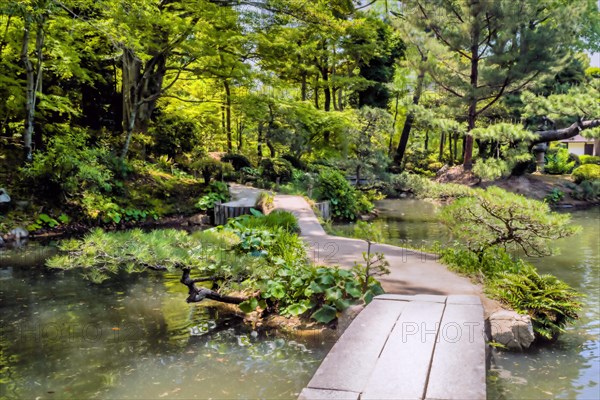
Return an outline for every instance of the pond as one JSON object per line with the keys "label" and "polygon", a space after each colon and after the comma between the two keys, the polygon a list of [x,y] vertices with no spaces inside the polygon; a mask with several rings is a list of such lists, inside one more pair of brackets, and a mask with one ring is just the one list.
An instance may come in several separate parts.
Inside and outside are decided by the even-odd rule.
{"label": "pond", "polygon": [[[596,208],[572,212],[573,222],[583,227],[582,233],[573,237],[557,241],[553,245],[560,250],[560,255],[539,259],[529,260],[543,273],[554,274],[587,296],[583,301],[585,305],[580,320],[559,338],[558,342],[550,346],[533,348],[522,354],[495,351],[488,379],[488,399],[544,399],[563,398],[600,399],[600,208]],[[381,213],[379,218],[373,222],[383,234],[386,242],[396,245],[427,248],[436,241],[446,242],[451,239],[436,218],[441,207],[428,202],[412,199],[382,200],[376,204]],[[339,234],[351,235],[353,224],[333,226]]]}
{"label": "pond", "polygon": [[317,337],[291,338],[272,331],[255,331],[238,316],[206,302],[193,305],[186,304],[186,288],[178,282],[180,277],[155,274],[131,276],[102,285],[93,285],[83,281],[76,272],[54,272],[43,269],[43,262],[52,252],[52,247],[30,244],[24,250],[0,251],[0,398],[17,399],[70,399],[93,398],[128,399],[256,398],[293,399],[308,382],[333,343],[330,338]]}

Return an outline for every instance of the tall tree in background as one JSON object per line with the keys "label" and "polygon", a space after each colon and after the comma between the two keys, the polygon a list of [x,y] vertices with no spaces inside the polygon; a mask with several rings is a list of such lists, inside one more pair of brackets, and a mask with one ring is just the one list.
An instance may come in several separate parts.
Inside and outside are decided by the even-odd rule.
{"label": "tall tree in background", "polygon": [[440,0],[432,1],[411,0],[404,2],[408,19],[417,30],[430,32],[432,39],[426,43],[429,53],[428,72],[436,83],[452,97],[457,107],[464,113],[468,128],[464,143],[464,167],[469,170],[472,165],[473,139],[469,132],[476,127],[477,119],[504,96],[528,88],[563,64],[574,44],[578,42],[585,27],[582,23],[589,11],[589,0],[562,2],[543,0],[534,2],[523,0],[512,1],[486,0]]}

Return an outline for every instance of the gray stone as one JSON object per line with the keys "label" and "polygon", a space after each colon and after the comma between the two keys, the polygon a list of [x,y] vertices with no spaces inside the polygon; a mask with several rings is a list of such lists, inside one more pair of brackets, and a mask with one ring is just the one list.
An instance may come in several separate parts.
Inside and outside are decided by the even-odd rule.
{"label": "gray stone", "polygon": [[340,337],[344,332],[350,325],[352,322],[364,308],[364,305],[358,304],[349,307],[341,313],[340,317],[338,317],[337,332]]}
{"label": "gray stone", "polygon": [[4,246],[4,241],[1,235],[0,237],[0,247]]}
{"label": "gray stone", "polygon": [[521,351],[528,348],[535,339],[531,318],[527,315],[521,315],[514,311],[505,310],[501,310],[492,314],[489,318],[491,337],[494,341],[503,345],[508,349]]}
{"label": "gray stone", "polygon": [[355,319],[351,325],[336,343],[326,357],[307,386],[308,388],[355,392],[360,393],[365,386],[385,344],[390,331],[392,330],[404,308],[410,302],[388,301],[373,301]]}
{"label": "gray stone", "polygon": [[479,296],[473,295],[449,295],[446,302],[448,304],[454,304],[475,305],[481,305],[481,300]]}
{"label": "gray stone", "polygon": [[394,301],[382,302],[378,303],[407,304],[390,334],[367,383],[364,387],[360,400],[378,400],[419,399],[423,397],[427,384],[427,378],[430,367],[430,363],[436,342],[437,334],[445,305],[440,303],[419,301],[406,302],[408,303]]}
{"label": "gray stone", "polygon": [[[482,304],[452,304],[447,303],[442,320],[432,361],[426,394],[426,399],[479,399],[484,400],[486,396],[486,369],[483,309]],[[449,295],[448,302],[453,297]],[[463,300],[467,300],[465,295]]]}
{"label": "gray stone", "polygon": [[0,203],[10,203],[11,201],[11,199],[8,193],[5,188],[0,188]]}
{"label": "gray stone", "polygon": [[359,400],[360,393],[346,391],[332,390],[318,389],[306,388],[299,394],[298,400]]}
{"label": "gray stone", "polygon": [[206,225],[210,224],[210,218],[208,215],[204,214],[195,214],[188,219],[188,223],[191,225]]}
{"label": "gray stone", "polygon": [[8,232],[8,236],[14,240],[18,241],[25,238],[29,237],[29,233],[26,229],[19,227],[17,227]]}

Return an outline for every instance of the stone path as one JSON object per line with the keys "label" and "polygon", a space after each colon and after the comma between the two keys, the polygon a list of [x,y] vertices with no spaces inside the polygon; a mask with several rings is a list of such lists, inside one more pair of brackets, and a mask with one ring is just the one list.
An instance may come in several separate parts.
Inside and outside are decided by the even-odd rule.
{"label": "stone path", "polygon": [[[382,244],[375,244],[371,250],[377,252],[383,252],[390,265],[391,274],[379,278],[386,293],[407,294],[426,294],[443,295],[458,294],[481,295],[481,288],[473,283],[468,279],[448,271],[445,266],[436,261],[436,256],[394,246]],[[297,215],[301,231],[301,235],[310,245],[310,256],[315,263],[327,265],[339,265],[345,268],[351,268],[355,261],[362,262],[362,252],[366,250],[366,243],[360,240],[327,235],[320,224],[310,206],[301,196],[277,195],[275,199],[275,208],[287,210]]]}
{"label": "stone path", "polygon": [[299,400],[346,399],[351,400],[416,399],[486,399],[486,370],[483,310],[478,296],[454,295],[450,296],[424,295],[383,295],[375,298],[356,318],[336,343],[299,397]]}

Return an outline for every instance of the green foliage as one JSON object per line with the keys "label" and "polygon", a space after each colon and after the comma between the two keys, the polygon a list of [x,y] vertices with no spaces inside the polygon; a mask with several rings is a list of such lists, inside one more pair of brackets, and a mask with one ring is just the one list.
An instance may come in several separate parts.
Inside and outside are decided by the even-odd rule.
{"label": "green foliage", "polygon": [[546,152],[544,172],[550,174],[570,174],[580,161],[575,159],[576,155],[571,155],[566,148],[554,148]]}
{"label": "green foliage", "polygon": [[218,193],[211,192],[201,197],[195,205],[195,207],[201,210],[205,211],[214,208],[216,204],[220,203],[228,199]]}
{"label": "green foliage", "polygon": [[234,228],[249,228],[253,229],[260,228],[268,229],[268,230],[281,228],[290,233],[299,233],[300,229],[298,223],[297,218],[290,212],[282,210],[275,210],[267,215],[262,214],[259,216],[249,215],[245,215],[235,218],[229,220],[226,226]]}
{"label": "green foliage", "polygon": [[51,229],[57,227],[62,224],[67,224],[71,219],[64,213],[60,215],[56,219],[44,213],[40,213],[35,221],[27,226],[27,231],[35,231],[42,228],[49,228]]}
{"label": "green foliage", "polygon": [[507,249],[521,250],[528,256],[543,256],[553,254],[548,242],[560,238],[570,236],[578,231],[577,227],[569,226],[570,215],[550,212],[546,203],[528,199],[520,195],[514,194],[493,186],[484,190],[478,189],[473,191],[473,197],[461,198],[443,209],[441,215],[442,220],[450,230],[454,236],[464,242],[467,247],[481,258],[488,248],[496,246],[501,246]]}
{"label": "green foliage", "polygon": [[581,200],[592,201],[600,199],[600,179],[596,179],[594,180],[586,180],[582,182],[577,186],[575,186],[574,190],[570,194],[571,197]]}
{"label": "green foliage", "polygon": [[226,183],[218,181],[212,181],[206,189],[206,194],[199,199],[195,206],[197,208],[204,211],[214,208],[215,204],[225,202],[230,199],[229,189]]}
{"label": "green foliage", "polygon": [[579,159],[582,165],[589,164],[593,164],[600,165],[600,156],[582,155],[581,156],[580,154]]}
{"label": "green foliage", "polygon": [[481,258],[462,244],[456,242],[451,246],[435,249],[436,253],[440,254],[441,261],[455,271],[476,279],[480,282],[484,282],[495,279],[500,274],[506,272],[517,273],[523,269],[530,268],[529,264],[518,258],[512,257],[504,248],[498,247],[490,247],[484,251]]}
{"label": "green foliage", "polygon": [[271,159],[267,158],[261,160],[260,165],[261,175],[267,179],[273,182],[277,182],[282,183],[289,182],[292,178],[292,173],[293,169],[292,164],[288,161],[284,159],[280,158]]}
{"label": "green foliage", "polygon": [[325,168],[319,173],[317,187],[320,199],[329,200],[331,207],[331,215],[336,219],[354,220],[359,214],[371,211],[373,207],[372,203],[367,199],[365,195],[358,191],[349,183],[341,172],[329,168]]}
{"label": "green foliage", "polygon": [[[174,230],[155,230],[147,233],[140,230],[107,233],[97,229],[79,240],[75,239],[60,242],[61,253],[47,261],[48,267],[66,270],[80,269],[86,278],[98,283],[122,273],[138,273],[151,269],[174,271],[186,268],[212,282],[213,289],[223,293],[240,292],[252,295],[239,306],[245,312],[251,312],[258,307],[286,315],[305,315],[325,324],[336,318],[338,313],[362,297],[360,279],[353,272],[337,268],[319,267],[308,264],[304,242],[295,234],[281,227],[286,225],[281,222],[276,226],[260,229],[247,228],[242,225],[243,219],[239,220],[224,228],[192,233]],[[369,279],[369,293],[376,294],[381,293],[381,286],[373,279]],[[260,219],[267,217],[248,217]]]}
{"label": "green foliage", "polygon": [[55,195],[60,194],[78,197],[85,191],[107,192],[111,191],[113,175],[109,168],[104,164],[103,160],[109,157],[108,151],[104,148],[95,147],[88,144],[89,136],[83,131],[73,129],[50,139],[44,152],[37,152],[32,163],[23,168],[23,173],[25,177],[31,180],[38,190],[45,190]]}
{"label": "green foliage", "polygon": [[576,183],[580,183],[584,181],[591,181],[600,179],[600,165],[592,164],[585,164],[573,170],[572,175],[573,178]]}
{"label": "green foliage", "polygon": [[530,315],[532,319],[534,331],[537,337],[549,340],[555,339],[564,329],[566,325],[575,321],[582,306],[578,299],[582,296],[564,282],[551,275],[540,275],[532,267],[516,273],[507,272],[501,274],[486,287],[486,292],[511,307],[517,312]]}
{"label": "green foliage", "polygon": [[449,183],[440,183],[432,181],[422,176],[416,174],[405,172],[392,176],[391,183],[393,190],[397,193],[406,192],[410,192],[421,198],[426,198],[445,201],[450,199],[454,199],[473,196],[473,189],[465,185]]}
{"label": "green foliage", "polygon": [[306,171],[308,167],[307,168],[307,164],[294,155],[289,154],[285,154],[281,156],[281,159],[287,160],[292,166],[294,168],[301,171]]}
{"label": "green foliage", "polygon": [[550,193],[549,193],[545,196],[544,200],[550,203],[551,204],[556,204],[562,200],[564,196],[564,192],[557,188],[553,188]]}
{"label": "green foliage", "polygon": [[253,165],[247,157],[241,154],[228,153],[224,155],[221,159],[222,162],[230,163],[236,171],[240,171],[245,168],[253,168]]}
{"label": "green foliage", "polygon": [[204,179],[205,183],[209,184],[213,178],[221,177],[224,173],[228,171],[232,168],[230,164],[222,162],[213,158],[205,157],[193,162],[191,166],[193,170],[199,171]]}
{"label": "green foliage", "polygon": [[152,138],[150,150],[154,155],[166,155],[171,158],[175,158],[179,155],[192,151],[194,144],[201,138],[201,131],[198,122],[183,113],[175,114],[162,114],[155,118],[148,132]]}
{"label": "green foliage", "polygon": [[367,305],[374,297],[384,292],[379,283],[374,277],[385,275],[390,273],[389,264],[383,253],[378,253],[372,254],[371,249],[372,243],[381,240],[381,233],[372,224],[362,221],[358,221],[355,226],[354,236],[363,240],[367,243],[367,251],[362,253],[364,264],[355,263],[352,269],[360,284],[362,294],[362,298]]}

